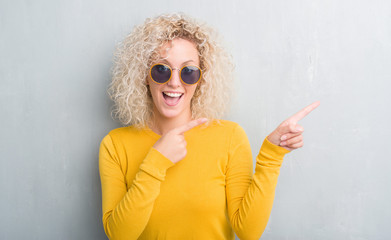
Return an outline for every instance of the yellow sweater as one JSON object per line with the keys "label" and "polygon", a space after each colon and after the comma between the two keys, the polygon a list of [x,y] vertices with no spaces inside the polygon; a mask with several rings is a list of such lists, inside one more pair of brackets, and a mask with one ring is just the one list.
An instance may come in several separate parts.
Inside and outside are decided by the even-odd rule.
{"label": "yellow sweater", "polygon": [[266,226],[272,207],[277,180],[284,155],[289,151],[273,144],[265,139],[256,160],[255,174],[253,176],[253,163],[249,141],[244,131],[238,124],[221,119],[219,124],[212,124],[207,127],[195,127],[184,134],[187,144],[187,156],[176,165],[151,146],[161,137],[148,128],[138,130],[132,126],[112,130],[101,142],[99,158],[99,165],[102,188],[103,225],[107,236],[111,239],[225,239],[234,239],[234,231],[240,239],[259,239]]}

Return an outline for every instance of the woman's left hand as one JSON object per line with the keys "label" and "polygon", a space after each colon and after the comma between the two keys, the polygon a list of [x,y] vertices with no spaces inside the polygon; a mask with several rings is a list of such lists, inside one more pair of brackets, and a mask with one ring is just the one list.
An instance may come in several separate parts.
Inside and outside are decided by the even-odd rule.
{"label": "woman's left hand", "polygon": [[290,151],[299,148],[303,146],[303,138],[302,134],[305,129],[297,123],[297,122],[303,118],[313,110],[319,106],[320,102],[316,101],[298,112],[289,118],[284,121],[267,137],[270,142],[274,144],[282,147]]}

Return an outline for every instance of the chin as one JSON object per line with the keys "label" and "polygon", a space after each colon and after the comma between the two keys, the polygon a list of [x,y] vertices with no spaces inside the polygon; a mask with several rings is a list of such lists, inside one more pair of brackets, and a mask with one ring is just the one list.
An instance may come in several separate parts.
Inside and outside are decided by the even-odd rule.
{"label": "chin", "polygon": [[160,116],[164,118],[171,119],[179,117],[184,114],[182,111],[178,111],[177,109],[173,110],[164,109],[159,111]]}

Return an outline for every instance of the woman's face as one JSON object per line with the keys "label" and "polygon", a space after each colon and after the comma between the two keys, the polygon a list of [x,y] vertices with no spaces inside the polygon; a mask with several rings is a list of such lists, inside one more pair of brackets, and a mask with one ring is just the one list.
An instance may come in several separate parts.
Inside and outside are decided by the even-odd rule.
{"label": "woman's face", "polygon": [[[193,85],[185,85],[180,79],[180,69],[186,65],[192,65],[199,66],[199,58],[197,49],[193,43],[184,39],[179,38],[172,40],[171,44],[163,46],[160,52],[161,59],[153,64],[162,63],[170,66],[173,70],[171,79],[165,84],[158,84],[154,82],[148,76],[148,82],[154,105],[153,111],[154,111],[155,120],[171,119],[175,118],[177,120],[188,121],[191,117],[191,109],[190,107],[191,101],[198,83]],[[165,49],[170,47],[167,53]]]}

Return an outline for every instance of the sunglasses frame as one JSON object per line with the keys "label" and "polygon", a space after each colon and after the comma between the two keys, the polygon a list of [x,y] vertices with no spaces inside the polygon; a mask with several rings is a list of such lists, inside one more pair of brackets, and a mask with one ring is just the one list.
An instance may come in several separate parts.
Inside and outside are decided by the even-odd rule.
{"label": "sunglasses frame", "polygon": [[[159,85],[164,84],[170,81],[173,75],[173,70],[179,70],[178,68],[172,68],[168,65],[163,63],[157,63],[153,65],[150,68],[149,72],[149,76],[154,83],[159,84]],[[182,83],[189,86],[196,84],[201,80],[202,76],[202,71],[200,67],[193,65],[187,65],[182,67],[179,72],[179,76]],[[169,68],[171,72],[170,77],[168,80],[162,83],[156,82],[152,77],[152,73],[151,75],[152,69],[153,67],[157,65],[163,65]],[[182,78],[181,74],[182,70],[186,67],[196,67],[200,72],[200,76],[198,80],[195,83],[191,84],[186,83]]]}

